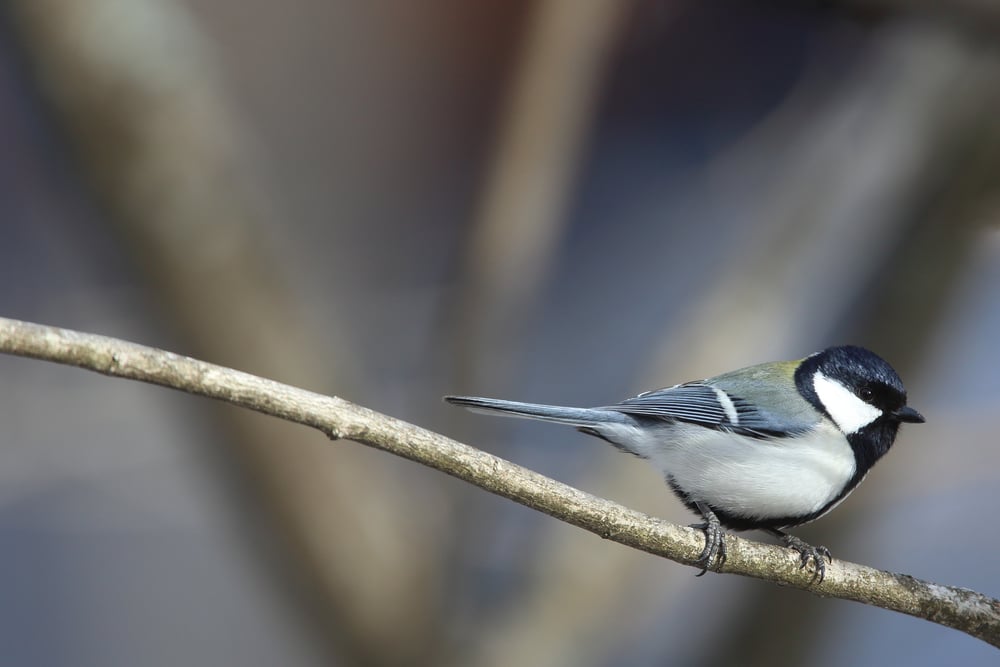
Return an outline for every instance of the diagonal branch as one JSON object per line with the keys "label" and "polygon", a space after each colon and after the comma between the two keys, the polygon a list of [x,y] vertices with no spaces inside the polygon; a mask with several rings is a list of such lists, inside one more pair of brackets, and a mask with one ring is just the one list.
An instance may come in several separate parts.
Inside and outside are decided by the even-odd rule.
{"label": "diagonal branch", "polygon": [[[318,429],[334,439],[349,439],[418,462],[608,539],[684,564],[693,565],[704,545],[702,531],[671,524],[586,493],[459,442],[349,402],[164,351],[112,338],[19,321],[0,318],[0,352],[72,365],[115,377],[137,380],[219,400]],[[761,579],[806,590],[822,596],[852,600],[918,617],[959,630],[1000,648],[1000,601],[967,589],[940,585],[839,560],[829,564],[824,581],[815,583],[811,572],[799,569],[799,556],[789,550],[731,536],[727,537],[727,559],[720,571]]]}

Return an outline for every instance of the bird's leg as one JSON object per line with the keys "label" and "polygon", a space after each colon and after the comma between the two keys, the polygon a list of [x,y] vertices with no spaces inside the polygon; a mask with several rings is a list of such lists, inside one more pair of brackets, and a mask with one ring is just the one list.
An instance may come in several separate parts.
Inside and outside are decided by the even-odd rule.
{"label": "bird's leg", "polygon": [[828,548],[824,546],[816,547],[809,545],[800,539],[781,530],[775,529],[766,529],[769,533],[781,539],[785,546],[798,552],[800,556],[800,569],[805,568],[811,559],[815,564],[814,580],[821,583],[825,576],[826,564],[825,560],[832,562],[832,556]]}
{"label": "bird's leg", "polygon": [[690,527],[701,529],[705,532],[705,546],[695,565],[702,567],[701,571],[697,576],[703,576],[715,560],[717,569],[721,568],[726,560],[726,553],[725,536],[719,520],[713,511],[706,504],[699,502],[694,502],[695,506],[705,520],[704,524],[696,524]]}

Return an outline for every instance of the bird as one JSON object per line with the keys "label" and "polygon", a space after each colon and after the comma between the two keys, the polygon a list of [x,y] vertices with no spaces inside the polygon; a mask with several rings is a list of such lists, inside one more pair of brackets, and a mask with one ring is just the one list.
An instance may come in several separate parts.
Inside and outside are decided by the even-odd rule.
{"label": "bird", "polygon": [[762,363],[708,378],[649,391],[605,407],[579,408],[470,396],[445,396],[444,401],[478,412],[559,423],[604,440],[620,450],[650,461],[663,475],[668,486],[686,507],[700,515],[703,522],[692,526],[705,532],[705,546],[695,563],[702,571],[720,570],[726,561],[725,529],[736,531],[758,530],[770,533],[799,554],[801,569],[813,562],[813,579],[822,582],[831,553],[826,547],[814,547],[785,531],[817,519],[831,511],[853,491],[894,444],[901,423],[924,423],[924,417],[907,404],[907,394],[899,375],[888,362],[868,349],[853,345],[830,347],[799,360]]}

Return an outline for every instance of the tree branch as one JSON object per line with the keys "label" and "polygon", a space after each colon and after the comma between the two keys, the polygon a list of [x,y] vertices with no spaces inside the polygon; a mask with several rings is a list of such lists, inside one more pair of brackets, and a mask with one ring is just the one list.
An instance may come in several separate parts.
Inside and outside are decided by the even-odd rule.
{"label": "tree branch", "polygon": [[[76,366],[114,377],[137,380],[219,400],[318,429],[333,439],[349,439],[418,462],[608,539],[687,565],[693,565],[704,545],[702,531],[671,524],[586,493],[469,446],[336,397],[330,397],[175,354],[103,336],[0,318],[0,352]],[[814,582],[811,571],[799,569],[799,556],[790,550],[727,535],[727,559],[720,572],[743,575],[811,591],[818,595],[852,600],[917,617],[956,629],[1000,648],[1000,601],[967,589],[940,585],[839,560],[829,565],[823,582]]]}

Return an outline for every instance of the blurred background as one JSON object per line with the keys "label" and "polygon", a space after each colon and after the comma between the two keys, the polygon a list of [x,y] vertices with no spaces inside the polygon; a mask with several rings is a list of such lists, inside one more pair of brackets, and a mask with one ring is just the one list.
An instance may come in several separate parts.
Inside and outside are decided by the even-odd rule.
{"label": "blurred background", "polygon": [[[348,399],[452,436],[591,492],[676,522],[694,522],[650,466],[568,429],[474,416],[440,403],[446,392],[582,405],[607,404],[643,390],[849,342],[870,346],[896,365],[927,425],[905,428],[890,455],[838,511],[796,533],[846,559],[999,595],[994,524],[1000,475],[993,412],[1000,404],[1000,8],[979,2],[602,0],[363,2],[224,0],[10,0],[0,13],[0,314],[135,340]],[[299,427],[169,391],[24,359],[1,358],[0,371],[0,653],[8,665],[702,665],[987,664],[995,650],[957,632],[904,616],[729,576],[693,577],[695,571],[609,542],[405,461]]]}

